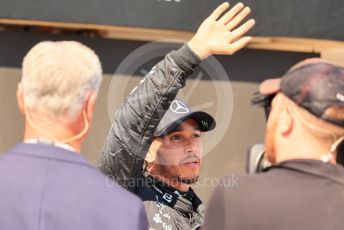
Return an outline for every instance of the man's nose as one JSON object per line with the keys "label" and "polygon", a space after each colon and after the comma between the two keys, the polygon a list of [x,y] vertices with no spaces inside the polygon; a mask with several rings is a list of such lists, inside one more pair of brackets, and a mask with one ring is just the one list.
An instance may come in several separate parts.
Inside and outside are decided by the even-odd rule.
{"label": "man's nose", "polygon": [[194,141],[190,140],[186,142],[185,149],[185,153],[189,154],[192,153],[197,155],[198,157],[200,153],[199,146],[199,144]]}

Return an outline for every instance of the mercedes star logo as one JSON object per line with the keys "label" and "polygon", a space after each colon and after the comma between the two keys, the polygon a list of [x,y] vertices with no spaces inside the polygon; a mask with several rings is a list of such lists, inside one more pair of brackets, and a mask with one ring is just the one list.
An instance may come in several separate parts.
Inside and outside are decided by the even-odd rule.
{"label": "mercedes star logo", "polygon": [[180,114],[184,114],[189,112],[189,110],[187,106],[182,102],[177,100],[175,100],[171,103],[170,108],[170,110],[174,112],[175,113]]}

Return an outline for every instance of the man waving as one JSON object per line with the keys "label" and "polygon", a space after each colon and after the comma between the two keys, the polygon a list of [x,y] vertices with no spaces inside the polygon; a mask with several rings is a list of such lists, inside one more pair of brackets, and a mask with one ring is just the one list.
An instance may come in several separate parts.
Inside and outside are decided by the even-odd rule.
{"label": "man waving", "polygon": [[228,11],[229,3],[223,3],[206,19],[205,19],[192,39],[178,50],[171,52],[149,72],[124,102],[116,113],[115,118],[104,146],[100,167],[103,172],[113,178],[123,186],[136,194],[143,200],[148,216],[149,225],[154,229],[197,229],[202,225],[204,214],[204,205],[191,188],[191,184],[197,181],[203,154],[201,133],[215,129],[215,121],[211,115],[200,111],[194,111],[181,100],[175,100],[178,91],[183,88],[188,77],[202,60],[213,54],[232,54],[244,47],[252,38],[244,36],[255,24],[255,20],[249,20],[238,27],[242,20],[248,16],[251,10],[240,2]]}

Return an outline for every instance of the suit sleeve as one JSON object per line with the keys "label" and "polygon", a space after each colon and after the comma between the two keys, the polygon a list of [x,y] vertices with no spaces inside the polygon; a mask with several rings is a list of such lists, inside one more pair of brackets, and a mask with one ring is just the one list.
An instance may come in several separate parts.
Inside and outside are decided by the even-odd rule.
{"label": "suit sleeve", "polygon": [[116,180],[119,184],[128,189],[133,191],[136,182],[135,179],[142,177],[142,170],[145,157],[154,137],[154,132],[161,119],[180,89],[184,87],[188,76],[192,73],[194,69],[201,61],[191,50],[187,45],[183,45],[179,50],[171,52],[151,70],[131,93],[117,111],[115,117],[104,145],[102,155],[99,162],[99,166],[102,172]]}

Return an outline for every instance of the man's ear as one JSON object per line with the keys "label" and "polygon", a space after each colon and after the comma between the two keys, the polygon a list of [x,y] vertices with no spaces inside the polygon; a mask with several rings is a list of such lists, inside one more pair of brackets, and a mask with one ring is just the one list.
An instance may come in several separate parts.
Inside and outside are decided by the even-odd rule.
{"label": "man's ear", "polygon": [[92,121],[95,109],[97,97],[97,92],[91,92],[88,97],[88,99],[87,99],[85,108],[86,110],[87,118],[90,124],[91,120]]}
{"label": "man's ear", "polygon": [[16,96],[17,100],[17,104],[20,112],[23,114],[25,114],[25,107],[24,96],[24,92],[23,87],[21,81],[19,84],[18,82]]}
{"label": "man's ear", "polygon": [[279,120],[279,131],[283,137],[285,137],[289,136],[292,132],[294,128],[294,118],[291,110],[284,106],[284,107],[281,112],[281,114]]}

